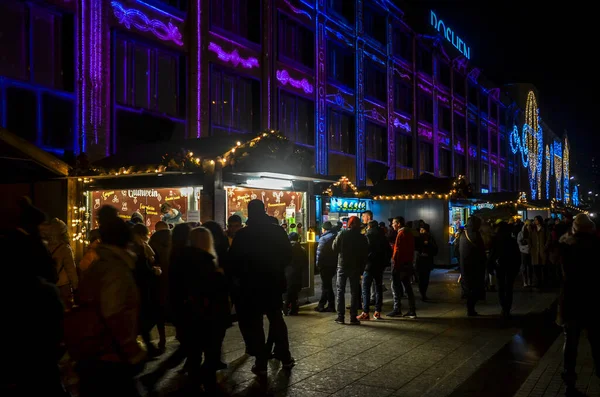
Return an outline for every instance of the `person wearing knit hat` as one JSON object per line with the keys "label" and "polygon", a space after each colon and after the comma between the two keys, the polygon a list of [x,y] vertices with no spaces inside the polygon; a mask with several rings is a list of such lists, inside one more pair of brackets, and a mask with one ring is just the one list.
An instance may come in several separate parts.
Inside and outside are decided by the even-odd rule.
{"label": "person wearing knit hat", "polygon": [[557,324],[563,327],[565,338],[563,353],[564,354],[562,378],[567,386],[566,395],[582,395],[576,391],[577,374],[576,369],[578,348],[581,332],[586,329],[595,365],[596,376],[600,377],[600,327],[598,327],[596,318],[598,297],[597,284],[600,277],[600,266],[596,263],[600,244],[600,239],[595,232],[595,223],[585,214],[579,214],[573,219],[572,234],[566,233],[559,239],[563,279],[559,300],[557,314]]}
{"label": "person wearing knit hat", "polygon": [[348,221],[348,229],[338,234],[335,239],[332,245],[333,252],[338,255],[337,282],[337,308],[338,316],[335,323],[344,324],[345,320],[345,291],[348,278],[350,281],[351,299],[350,316],[350,325],[359,325],[360,321],[357,319],[361,293],[360,282],[360,277],[366,265],[368,257],[368,241],[365,235],[361,234],[361,223],[359,218],[355,216],[351,216]]}

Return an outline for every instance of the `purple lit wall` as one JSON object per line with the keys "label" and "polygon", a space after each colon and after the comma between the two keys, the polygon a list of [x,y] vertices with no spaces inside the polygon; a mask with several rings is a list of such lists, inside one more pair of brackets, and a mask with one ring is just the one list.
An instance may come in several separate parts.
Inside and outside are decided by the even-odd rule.
{"label": "purple lit wall", "polygon": [[164,41],[171,41],[180,46],[183,46],[182,35],[177,26],[173,25],[171,21],[165,23],[159,20],[149,18],[146,14],[139,10],[131,8],[125,8],[120,2],[112,1],[111,5],[113,9],[113,13],[119,23],[129,29],[133,27],[138,30],[144,32],[150,32],[158,38]]}
{"label": "purple lit wall", "polygon": [[236,48],[230,52],[224,51],[221,46],[213,42],[209,42],[208,50],[216,54],[220,60],[230,63],[235,67],[242,66],[243,68],[250,69],[255,67],[259,68],[259,62],[257,58],[251,57],[245,58],[241,57]]}
{"label": "purple lit wall", "polygon": [[276,76],[277,80],[281,82],[283,86],[288,84],[293,87],[299,89],[303,89],[304,93],[309,94],[313,93],[314,89],[313,85],[309,83],[305,77],[301,80],[293,79],[290,75],[288,71],[284,69],[285,70],[276,70]]}
{"label": "purple lit wall", "polygon": [[202,16],[201,14],[202,0],[196,0],[195,11],[196,9],[196,14],[194,15],[196,24],[196,52],[195,50],[197,68],[196,75],[196,88],[195,86],[196,94],[196,137],[201,138],[202,124],[201,116],[202,110],[202,98],[201,94],[202,78],[202,32],[201,27]]}

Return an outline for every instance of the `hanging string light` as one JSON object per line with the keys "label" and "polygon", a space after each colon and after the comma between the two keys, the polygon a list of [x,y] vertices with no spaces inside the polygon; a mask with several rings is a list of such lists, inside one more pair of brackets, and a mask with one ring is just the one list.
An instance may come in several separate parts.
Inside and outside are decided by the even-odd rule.
{"label": "hanging string light", "polygon": [[563,161],[562,166],[563,170],[562,175],[563,173],[564,195],[564,202],[569,204],[570,198],[570,193],[569,184],[570,180],[569,163],[570,150],[568,140],[568,138],[565,138],[563,154]]}
{"label": "hanging string light", "polygon": [[546,153],[546,199],[550,199],[550,183],[551,163],[551,155],[550,148],[547,144],[545,149]]}

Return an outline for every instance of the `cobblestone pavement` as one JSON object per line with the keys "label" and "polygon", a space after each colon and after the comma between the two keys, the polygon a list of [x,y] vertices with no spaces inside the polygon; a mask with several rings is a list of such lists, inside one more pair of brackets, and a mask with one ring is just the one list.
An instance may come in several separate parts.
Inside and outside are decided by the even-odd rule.
{"label": "cobblestone pavement", "polygon": [[[537,365],[515,395],[515,397],[548,397],[561,396],[565,395],[565,385],[561,378],[562,367],[563,363],[562,348],[565,336],[561,335],[556,340]],[[578,380],[576,386],[579,391],[590,397],[600,397],[600,382],[599,378],[595,376],[593,360],[589,343],[586,337],[583,334],[580,342],[577,366]]]}
{"label": "cobblestone pavement", "polygon": [[[245,356],[245,347],[237,325],[228,330],[223,346],[224,360],[230,367],[218,374],[221,387],[229,395],[252,396],[406,396],[447,396],[511,339],[518,330],[519,316],[545,311],[554,301],[556,294],[515,290],[514,320],[508,323],[500,318],[496,293],[488,293],[488,300],[478,305],[477,310],[483,316],[476,318],[467,318],[464,302],[460,300],[460,289],[456,281],[458,275],[452,272],[436,271],[428,294],[432,301],[426,303],[417,301],[417,319],[385,318],[379,321],[365,321],[359,326],[339,325],[334,323],[335,313],[317,313],[313,311],[314,304],[302,307],[298,316],[286,317],[292,353],[296,360],[296,366],[289,372],[283,371],[277,361],[270,362],[268,382],[258,382],[250,370],[254,359]],[[193,395],[193,390],[186,388],[190,383],[186,376],[179,373],[182,364],[169,364],[169,358],[178,346],[170,337],[166,354],[158,360],[150,362],[140,380],[141,389],[146,389],[152,378],[156,381],[153,395],[164,396]],[[391,294],[387,291],[383,314],[391,310]],[[402,301],[405,311],[407,301]]]}

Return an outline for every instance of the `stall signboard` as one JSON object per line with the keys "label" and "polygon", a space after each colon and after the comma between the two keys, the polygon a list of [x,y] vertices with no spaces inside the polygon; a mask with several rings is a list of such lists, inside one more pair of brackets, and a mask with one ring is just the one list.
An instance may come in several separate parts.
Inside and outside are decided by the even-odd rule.
{"label": "stall signboard", "polygon": [[298,214],[301,213],[304,203],[304,192],[274,190],[258,188],[249,188],[233,187],[227,189],[228,216],[235,214],[240,215],[244,223],[248,216],[247,209],[248,202],[255,199],[259,199],[264,203],[267,214],[276,218],[283,224],[284,220],[287,224],[296,223],[296,217],[300,223],[301,221]]}
{"label": "stall signboard", "polygon": [[[97,217],[97,212],[100,207],[106,205],[110,205],[116,208],[119,212],[119,216],[125,220],[129,220],[134,212],[138,212],[143,216],[145,225],[153,230],[156,223],[162,219],[161,205],[167,203],[182,214],[182,220],[187,222],[188,208],[188,195],[195,194],[193,188],[144,188],[146,189],[106,190],[95,191],[91,192],[91,201],[90,206],[92,214],[92,228],[98,228]],[[197,201],[200,197],[194,197]]]}
{"label": "stall signboard", "polygon": [[354,198],[336,198],[334,197],[330,199],[329,212],[332,213],[347,213],[362,212],[368,210],[368,201]]}

